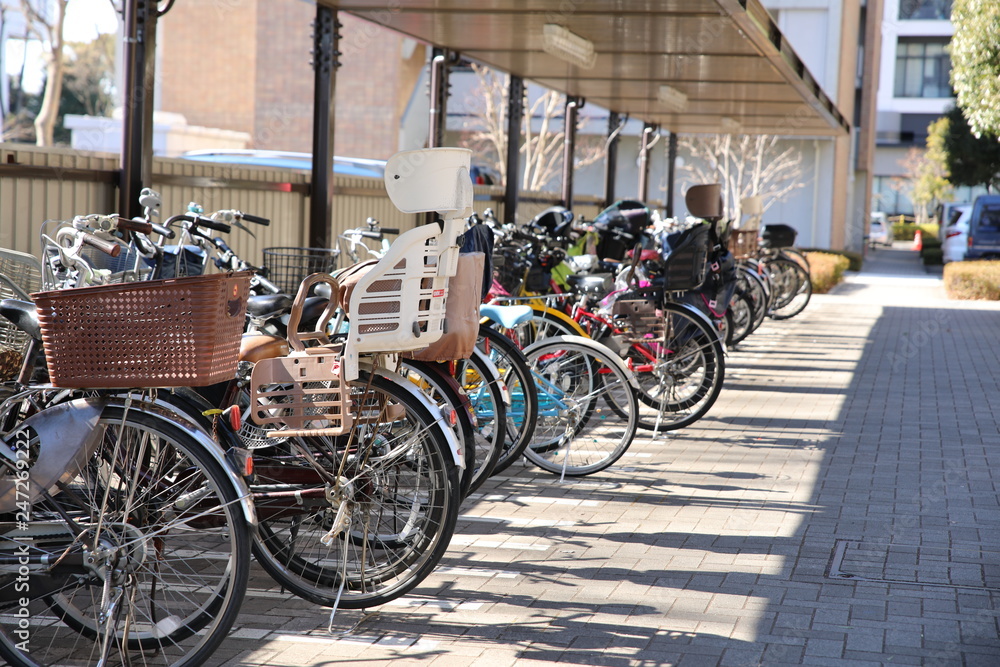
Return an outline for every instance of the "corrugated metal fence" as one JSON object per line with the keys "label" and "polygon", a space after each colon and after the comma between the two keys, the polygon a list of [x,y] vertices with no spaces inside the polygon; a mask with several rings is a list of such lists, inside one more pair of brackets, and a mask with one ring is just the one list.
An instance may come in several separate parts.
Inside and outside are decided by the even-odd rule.
{"label": "corrugated metal fence", "polygon": [[[261,263],[265,247],[305,245],[307,239],[309,200],[309,174],[298,170],[254,168],[193,162],[187,160],[155,158],[152,187],[162,195],[164,216],[185,212],[190,201],[200,204],[206,212],[232,208],[271,219],[270,227],[251,226],[257,238],[235,229],[227,241],[240,256],[253,263]],[[33,146],[0,144],[0,247],[40,255],[39,229],[44,221],[68,219],[78,214],[114,212],[117,206],[117,156],[62,149],[41,149]],[[423,221],[423,217],[400,213],[390,202],[379,179],[336,176],[333,220],[334,234],[363,225],[368,217],[376,218],[387,228],[409,229]],[[523,193],[517,216],[523,222],[557,202],[557,196],[550,193]],[[481,212],[490,207],[503,219],[503,188],[476,186],[475,210]],[[597,197],[578,197],[572,210],[578,215],[592,220],[601,209]]]}

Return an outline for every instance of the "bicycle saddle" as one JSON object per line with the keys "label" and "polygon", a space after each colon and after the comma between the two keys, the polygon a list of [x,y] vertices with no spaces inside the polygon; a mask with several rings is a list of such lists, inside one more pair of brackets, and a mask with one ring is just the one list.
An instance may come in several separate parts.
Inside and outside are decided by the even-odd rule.
{"label": "bicycle saddle", "polygon": [[0,302],[0,314],[36,340],[41,340],[41,332],[36,309],[34,303],[30,302],[12,299],[5,299]]}
{"label": "bicycle saddle", "polygon": [[505,328],[512,328],[531,319],[533,314],[532,307],[525,305],[515,305],[505,306],[493,304],[484,304],[480,306],[480,314],[498,323]]}
{"label": "bicycle saddle", "polygon": [[251,316],[261,318],[271,317],[289,311],[293,302],[292,298],[285,294],[268,294],[266,295],[252,295],[248,297],[247,306],[247,310]]}

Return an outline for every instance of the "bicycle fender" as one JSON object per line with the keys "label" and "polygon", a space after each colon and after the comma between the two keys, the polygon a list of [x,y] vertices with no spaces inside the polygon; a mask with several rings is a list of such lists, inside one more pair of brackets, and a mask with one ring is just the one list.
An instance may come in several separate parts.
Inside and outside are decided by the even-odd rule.
{"label": "bicycle fender", "polygon": [[686,303],[672,302],[672,304],[681,308],[687,311],[691,314],[699,318],[702,322],[710,327],[713,331],[715,330],[712,322],[704,312],[690,304]]}
{"label": "bicycle fender", "polygon": [[500,389],[503,401],[506,406],[512,405],[510,391],[506,384],[502,379],[502,375],[497,367],[488,356],[478,348],[474,348],[473,355],[493,374],[493,378],[486,378],[491,384],[495,382]]}
{"label": "bicycle fender", "polygon": [[[418,390],[413,383],[397,374],[384,368],[377,368],[379,375],[388,380],[417,399],[430,413],[435,427],[439,428],[448,444],[453,456],[455,464],[461,469],[465,469],[464,451],[458,437],[451,428],[445,428],[440,425],[444,423],[444,418],[440,410],[428,397]],[[371,372],[371,368],[362,363],[361,368]]]}
{"label": "bicycle fender", "polygon": [[[132,399],[129,410],[138,410],[169,426],[179,427],[193,437],[221,467],[231,484],[248,525],[255,531],[257,526],[257,517],[250,490],[245,480],[232,469],[220,444],[206,431],[175,406],[158,402],[154,403]],[[108,398],[106,405],[126,408],[125,398]]]}
{"label": "bicycle fender", "polygon": [[526,356],[536,348],[545,345],[552,345],[556,343],[570,343],[589,348],[601,357],[605,362],[621,371],[632,386],[639,387],[634,374],[622,358],[609,347],[590,338],[578,336],[556,336],[537,341],[523,350]]}
{"label": "bicycle fender", "polygon": [[[100,400],[81,398],[47,408],[27,418],[5,437],[0,448],[4,458],[9,459],[16,473],[0,476],[0,512],[13,512],[18,506],[18,502],[32,503],[48,491],[55,489],[56,482],[70,482],[86,463],[102,440],[96,427],[104,406]],[[39,448],[35,461],[31,460],[28,445],[33,433],[37,435]],[[25,471],[28,479],[20,478]]]}

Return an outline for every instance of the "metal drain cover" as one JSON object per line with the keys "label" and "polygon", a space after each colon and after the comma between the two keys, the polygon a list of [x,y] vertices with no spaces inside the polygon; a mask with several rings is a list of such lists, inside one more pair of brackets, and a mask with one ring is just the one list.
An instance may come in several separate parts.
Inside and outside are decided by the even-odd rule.
{"label": "metal drain cover", "polygon": [[831,578],[849,580],[1000,591],[1000,552],[986,551],[975,545],[944,547],[896,544],[868,543],[861,541],[837,540],[827,575]]}

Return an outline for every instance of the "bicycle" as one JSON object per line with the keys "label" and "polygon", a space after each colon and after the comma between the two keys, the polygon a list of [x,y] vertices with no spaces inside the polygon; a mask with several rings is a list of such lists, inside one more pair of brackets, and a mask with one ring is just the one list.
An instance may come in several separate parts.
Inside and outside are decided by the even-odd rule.
{"label": "bicycle", "polygon": [[[2,386],[0,462],[0,532],[0,654],[12,665],[40,665],[95,660],[102,664],[117,661],[127,664],[140,657],[146,664],[197,665],[205,662],[228,632],[237,615],[249,574],[250,533],[256,517],[244,479],[203,429],[132,390],[110,388],[88,389],[88,373],[79,378],[57,364],[49,368],[65,388],[28,382],[41,349],[41,333],[34,304],[6,299],[0,305],[0,313],[30,336],[19,379]],[[84,243],[114,252],[103,239],[78,233]],[[94,290],[66,290],[68,299],[93,298]],[[120,376],[110,384],[148,386],[146,382]]]}

